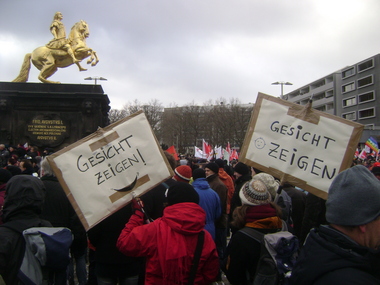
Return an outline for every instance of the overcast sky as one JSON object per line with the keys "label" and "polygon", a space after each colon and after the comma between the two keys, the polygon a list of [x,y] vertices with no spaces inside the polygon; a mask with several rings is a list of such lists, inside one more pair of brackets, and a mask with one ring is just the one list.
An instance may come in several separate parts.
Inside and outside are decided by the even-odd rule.
{"label": "overcast sky", "polygon": [[[156,98],[166,107],[173,103],[180,106],[193,102],[200,105],[209,100],[237,98],[243,103],[254,103],[259,92],[279,97],[281,88],[270,84],[276,81],[290,81],[294,86],[284,86],[284,94],[344,67],[380,53],[380,0],[198,0],[94,0],[90,1],[14,0],[0,0],[0,81],[11,81],[17,76],[25,54],[32,52],[35,48],[45,45],[52,37],[49,28],[56,11],[62,12],[67,35],[74,24],[82,19],[88,23],[91,33],[86,45],[97,51],[100,61],[96,67],[88,67],[88,71],[79,72],[75,65],[58,70],[50,79],[69,84],[94,84],[83,79],[89,76],[102,76],[109,80],[100,82],[111,103],[111,107],[119,109],[126,103],[138,99],[142,104]],[[38,82],[38,70],[33,65],[28,82]],[[87,65],[85,59],[81,65]]]}

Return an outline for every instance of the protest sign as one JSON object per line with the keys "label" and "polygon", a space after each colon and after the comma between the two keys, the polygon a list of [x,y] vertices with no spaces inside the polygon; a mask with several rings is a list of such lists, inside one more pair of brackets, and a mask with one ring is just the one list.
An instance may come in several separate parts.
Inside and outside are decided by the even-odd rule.
{"label": "protest sign", "polygon": [[76,212],[87,230],[124,206],[132,200],[132,192],[139,196],[173,176],[173,172],[153,133],[144,113],[140,111],[132,115],[102,129],[48,157],[48,161],[65,191]]}
{"label": "protest sign", "polygon": [[364,126],[360,124],[312,109],[310,102],[306,107],[264,94],[259,93],[244,142],[239,160],[245,163],[268,173],[281,180],[282,183],[287,182],[310,192],[326,200],[329,186],[338,173],[351,166],[352,160]]}

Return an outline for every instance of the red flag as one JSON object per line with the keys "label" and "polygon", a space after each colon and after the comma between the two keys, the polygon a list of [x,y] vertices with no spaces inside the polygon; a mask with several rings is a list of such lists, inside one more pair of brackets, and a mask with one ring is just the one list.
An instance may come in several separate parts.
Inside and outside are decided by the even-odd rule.
{"label": "red flag", "polygon": [[355,152],[354,157],[357,158],[359,157],[359,152],[358,147]]}
{"label": "red flag", "polygon": [[204,139],[203,141],[203,146],[202,144],[203,150],[203,154],[207,157],[209,156],[212,150],[210,145],[206,142],[205,141]]}
{"label": "red flag", "polygon": [[179,158],[176,152],[174,145],[170,147],[166,150],[166,151],[172,155],[174,156],[175,160],[179,160]]}
{"label": "red flag", "polygon": [[234,149],[231,154],[230,159],[231,161],[233,159],[238,160],[238,154],[236,150]]}
{"label": "red flag", "polygon": [[359,155],[360,160],[361,159],[365,159],[366,157],[366,151],[363,149]]}
{"label": "red flag", "polygon": [[231,156],[231,150],[229,141],[227,144],[226,150]]}

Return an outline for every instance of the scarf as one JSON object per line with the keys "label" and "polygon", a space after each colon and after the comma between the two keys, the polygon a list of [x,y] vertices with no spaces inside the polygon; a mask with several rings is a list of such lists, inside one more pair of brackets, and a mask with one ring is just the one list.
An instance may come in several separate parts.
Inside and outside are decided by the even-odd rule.
{"label": "scarf", "polygon": [[253,206],[247,209],[245,221],[246,222],[245,226],[251,227],[255,228],[270,229],[282,228],[282,221],[277,215],[276,210],[270,205],[272,204],[264,204],[266,205]]}

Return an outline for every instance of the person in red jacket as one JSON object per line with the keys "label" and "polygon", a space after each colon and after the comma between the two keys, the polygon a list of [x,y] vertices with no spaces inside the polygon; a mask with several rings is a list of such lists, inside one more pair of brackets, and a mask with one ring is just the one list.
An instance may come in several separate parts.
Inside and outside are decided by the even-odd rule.
{"label": "person in red jacket", "polygon": [[226,185],[227,189],[227,214],[230,214],[231,199],[232,199],[235,189],[234,182],[232,178],[224,169],[225,165],[224,161],[221,159],[216,159],[215,162],[219,167],[219,170],[218,175],[221,181]]}
{"label": "person in red jacket", "polygon": [[219,262],[215,244],[210,234],[204,230],[206,215],[204,211],[198,204],[199,200],[199,195],[189,183],[179,182],[169,188],[166,193],[168,206],[164,210],[163,218],[158,218],[154,222],[144,225],[144,215],[138,203],[132,202],[136,212],[133,214],[118,238],[117,245],[118,249],[123,253],[130,256],[136,256],[146,257],[145,284],[187,284],[190,274],[190,270],[193,260],[198,238],[200,232],[204,231],[204,242],[194,280],[194,284],[210,284],[215,281],[219,271]]}

